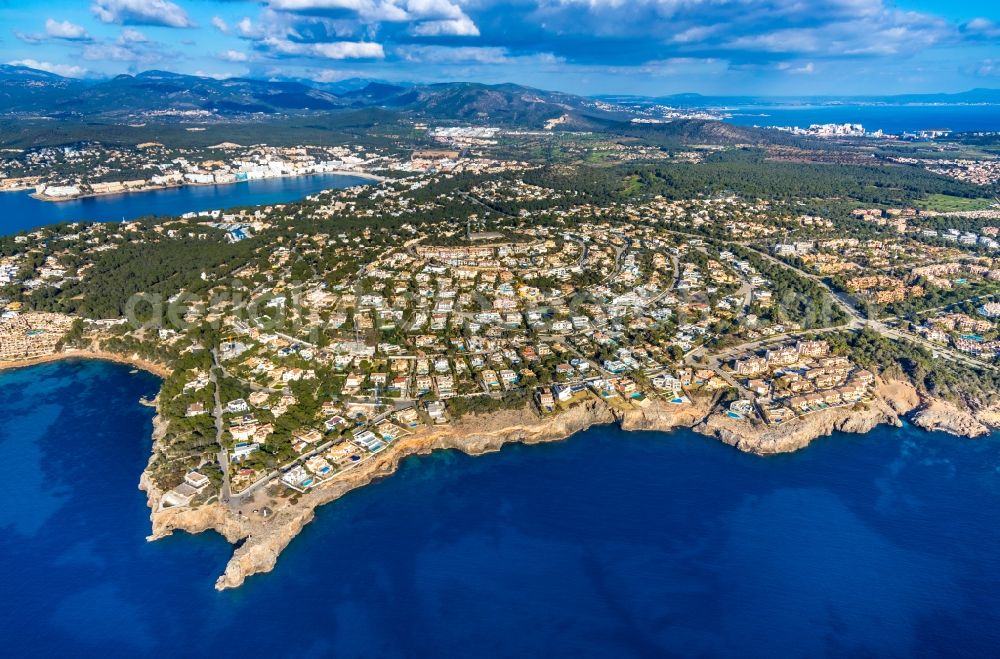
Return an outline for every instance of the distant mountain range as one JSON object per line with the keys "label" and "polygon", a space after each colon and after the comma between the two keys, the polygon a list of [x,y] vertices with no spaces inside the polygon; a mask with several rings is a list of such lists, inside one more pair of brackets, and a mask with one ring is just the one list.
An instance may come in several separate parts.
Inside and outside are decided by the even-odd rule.
{"label": "distant mountain range", "polygon": [[920,94],[874,97],[798,97],[707,96],[688,94],[652,97],[606,95],[592,98],[535,89],[513,84],[488,85],[464,82],[431,84],[395,83],[378,80],[355,78],[331,83],[318,83],[306,80],[217,79],[154,70],[102,80],[77,80],[22,66],[0,65],[0,114],[41,115],[54,117],[119,119],[153,114],[171,116],[182,112],[205,111],[225,118],[251,115],[304,114],[366,108],[381,108],[428,120],[452,120],[540,128],[553,119],[560,119],[561,128],[590,129],[605,123],[626,120],[633,116],[628,107],[660,104],[688,108],[815,103],[1000,103],[1000,89],[976,89],[956,94]]}
{"label": "distant mountain range", "polygon": [[687,109],[754,105],[884,103],[1000,103],[1000,90],[977,89],[957,94],[931,94],[876,97],[831,97],[793,98],[739,96],[717,97],[686,94],[658,97],[617,96],[585,97],[509,84],[490,85],[465,82],[431,84],[401,83],[356,78],[327,84],[303,80],[216,79],[154,70],[100,80],[79,80],[21,66],[0,65],[0,112],[13,127],[15,119],[52,118],[78,124],[167,123],[192,120],[238,122],[291,118],[306,128],[353,127],[357,129],[396,121],[457,122],[532,129],[583,130],[630,136],[666,146],[685,143],[740,144],[784,143],[792,139],[786,135],[714,121],[678,120],[662,124],[630,123],[645,106],[660,104]]}
{"label": "distant mountain range", "polygon": [[152,113],[162,116],[194,111],[206,111],[225,117],[252,115],[299,114],[378,107],[417,117],[471,121],[487,121],[494,124],[541,127],[549,120],[564,117],[567,126],[588,127],[590,121],[626,118],[628,114],[611,111],[589,98],[539,90],[512,84],[490,85],[463,82],[438,84],[397,84],[374,80],[355,79],[332,83],[315,83],[298,80],[216,79],[154,70],[132,75],[121,75],[105,80],[75,80],[25,67],[1,65],[0,73],[0,113],[26,115],[38,114],[59,118],[113,118],[148,117]]}

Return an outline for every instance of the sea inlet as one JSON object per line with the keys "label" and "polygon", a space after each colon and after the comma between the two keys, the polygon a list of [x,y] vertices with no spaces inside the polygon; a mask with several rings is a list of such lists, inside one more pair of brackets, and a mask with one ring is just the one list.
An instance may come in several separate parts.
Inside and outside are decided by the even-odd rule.
{"label": "sea inlet", "polygon": [[372,183],[370,178],[336,174],[318,174],[307,176],[272,178],[222,185],[187,186],[53,202],[35,199],[26,191],[0,193],[0,235],[9,235],[51,224],[80,221],[100,221],[117,222],[151,216],[161,217],[182,215],[187,212],[292,202],[326,189],[343,188]]}

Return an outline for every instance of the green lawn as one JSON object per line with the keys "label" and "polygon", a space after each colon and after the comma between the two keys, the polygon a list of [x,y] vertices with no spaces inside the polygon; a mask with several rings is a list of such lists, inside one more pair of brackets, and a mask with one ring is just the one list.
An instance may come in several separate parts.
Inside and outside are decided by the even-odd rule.
{"label": "green lawn", "polygon": [[631,196],[637,194],[641,191],[643,186],[640,177],[636,175],[632,175],[625,178],[625,187],[622,193],[625,196]]}
{"label": "green lawn", "polygon": [[942,212],[963,211],[978,210],[987,208],[997,202],[990,198],[969,198],[959,197],[941,194],[933,194],[918,202],[917,205],[919,209]]}

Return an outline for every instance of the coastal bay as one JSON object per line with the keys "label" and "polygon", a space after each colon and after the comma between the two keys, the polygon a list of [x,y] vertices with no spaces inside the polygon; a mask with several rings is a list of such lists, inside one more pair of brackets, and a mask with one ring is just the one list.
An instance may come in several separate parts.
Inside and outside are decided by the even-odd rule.
{"label": "coastal bay", "polygon": [[34,198],[30,191],[3,192],[0,196],[5,212],[0,225],[0,235],[8,235],[52,224],[85,220],[114,222],[149,216],[177,216],[188,212],[295,201],[322,190],[368,184],[372,179],[356,175],[334,174],[315,174],[306,176],[269,178],[221,185],[192,185],[52,202]]}
{"label": "coastal bay", "polygon": [[[625,433],[614,426],[598,426],[564,441],[534,446],[513,444],[482,458],[447,450],[402,460],[396,474],[324,507],[283,554],[274,572],[218,594],[210,587],[232,550],[217,534],[178,534],[147,544],[148,508],[134,484],[148,457],[152,411],[135,403],[157,392],[158,379],[113,363],[70,360],[0,373],[0,403],[5,411],[0,452],[21,477],[9,486],[1,548],[11,576],[2,633],[13,653],[53,651],[72,643],[86,657],[114,647],[135,655],[185,651],[198,657],[225,651],[236,637],[265,653],[335,653],[339,656],[467,656],[489,640],[498,657],[543,653],[558,645],[582,656],[661,656],[666,651],[717,656],[754,649],[758,655],[813,656],[827,652],[980,656],[996,644],[998,533],[978,512],[1000,504],[996,480],[1000,451],[996,436],[973,441],[912,428],[879,427],[864,435],[836,433],[797,452],[762,459],[687,430]],[[268,625],[243,624],[267,611]]]}

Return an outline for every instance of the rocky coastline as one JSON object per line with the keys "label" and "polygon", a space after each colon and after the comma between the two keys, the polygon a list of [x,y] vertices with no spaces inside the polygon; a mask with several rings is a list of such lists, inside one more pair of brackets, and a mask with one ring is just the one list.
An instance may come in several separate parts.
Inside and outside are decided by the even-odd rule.
{"label": "rocky coastline", "polygon": [[[163,494],[147,472],[166,433],[166,421],[158,414],[154,417],[150,460],[140,478],[139,489],[145,492],[151,512],[151,542],[179,530],[193,534],[213,530],[237,547],[215,586],[219,590],[238,587],[251,575],[272,570],[283,550],[315,515],[315,509],[350,492],[394,473],[404,458],[446,449],[458,450],[473,456],[500,450],[504,444],[515,442],[529,444],[563,440],[594,426],[615,424],[625,431],[670,431],[684,426],[745,452],[765,456],[801,450],[814,440],[836,432],[865,433],[882,424],[900,427],[904,417],[921,429],[972,438],[984,436],[1000,426],[1000,404],[973,411],[954,403],[922,396],[908,381],[881,382],[872,401],[825,410],[775,426],[728,416],[707,397],[696,398],[689,404],[679,406],[654,398],[644,406],[621,410],[593,397],[559,414],[540,416],[529,408],[468,417],[449,425],[421,428],[338,478],[304,494],[293,502],[282,500],[269,518],[251,517],[214,500],[200,506],[158,509]],[[165,378],[171,374],[168,366],[141,358],[90,348],[64,351],[35,358],[0,363],[0,371],[73,358],[107,360],[141,369]]]}
{"label": "rocky coastline", "polygon": [[[144,472],[140,483],[151,509],[152,532],[149,541],[164,537],[179,529],[193,534],[213,529],[238,546],[215,585],[218,590],[239,587],[251,575],[272,570],[284,549],[315,516],[315,509],[357,489],[394,473],[404,458],[444,449],[458,450],[474,456],[497,451],[506,443],[517,442],[528,444],[563,440],[594,426],[616,424],[625,431],[668,431],[685,426],[748,453],[764,456],[800,450],[815,439],[836,432],[865,433],[882,424],[900,426],[905,415],[920,427],[974,438],[988,431],[984,422],[951,404],[922,398],[910,384],[901,382],[882,383],[874,400],[851,407],[833,408],[777,426],[731,418],[720,412],[709,398],[695,398],[691,404],[680,406],[652,399],[645,406],[621,411],[593,397],[562,413],[543,417],[528,409],[467,417],[450,425],[424,428],[393,443],[390,447],[341,476],[276,508],[268,518],[253,518],[215,501],[193,509],[184,508],[156,511],[161,493]],[[154,453],[165,428],[158,416],[154,424]],[[1000,410],[994,410],[995,420],[1000,420]]]}
{"label": "rocky coastline", "polygon": [[973,414],[945,401],[935,400],[922,405],[913,414],[911,418],[913,424],[925,430],[946,432],[953,435],[972,438],[984,436],[990,433],[990,429]]}

